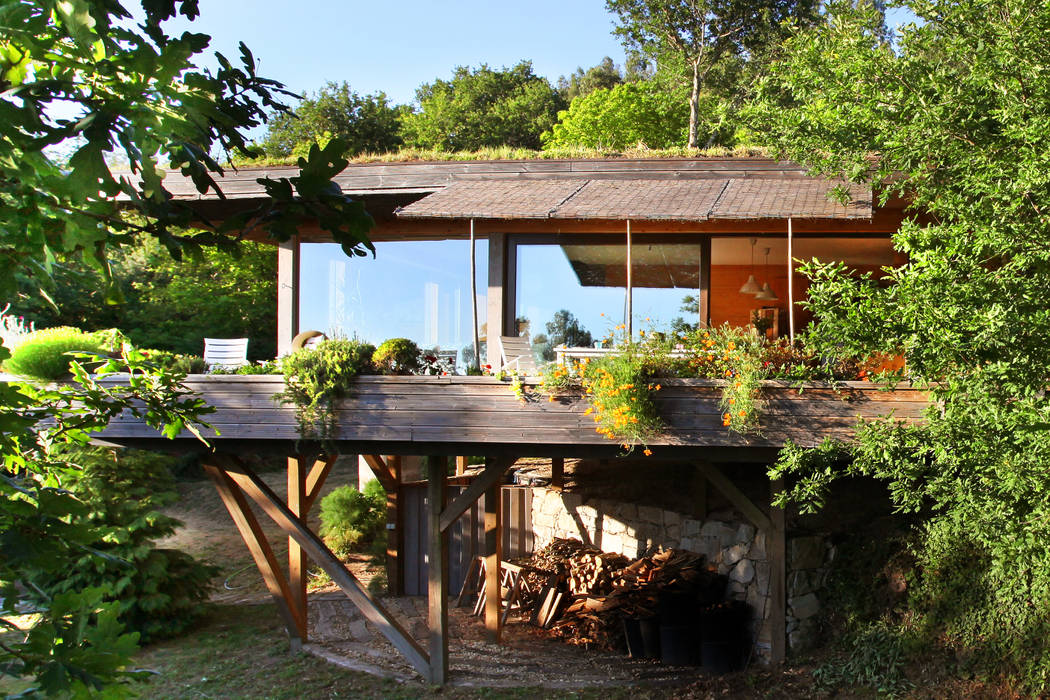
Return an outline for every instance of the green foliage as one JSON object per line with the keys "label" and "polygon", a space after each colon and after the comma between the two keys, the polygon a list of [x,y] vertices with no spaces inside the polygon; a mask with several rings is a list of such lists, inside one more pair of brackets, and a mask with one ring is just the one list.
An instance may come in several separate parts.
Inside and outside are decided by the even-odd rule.
{"label": "green foliage", "polygon": [[566,102],[571,102],[577,98],[585,96],[599,89],[611,89],[624,82],[624,77],[612,58],[605,56],[601,62],[585,71],[580,67],[567,78],[563,76],[558,79],[557,86],[559,93]]}
{"label": "green foliage", "polygon": [[[35,284],[50,287],[51,260],[76,254],[110,280],[105,248],[140,234],[157,238],[176,258],[207,245],[236,246],[230,235],[241,232],[250,222],[271,238],[284,241],[296,233],[296,222],[313,215],[351,255],[372,249],[365,236],[372,223],[361,206],[333,187],[330,179],[344,167],[341,142],[311,152],[296,178],[264,179],[268,199],[213,227],[204,225],[188,200],[173,198],[164,185],[164,168],[174,168],[191,178],[201,192],[220,189],[214,177],[223,171],[212,152],[249,152],[244,130],[259,126],[287,93],[280,83],[256,75],[255,56],[241,43],[239,65],[216,53],[217,70],[195,68],[210,38],[190,31],[168,37],[162,23],[179,14],[192,21],[198,14],[197,0],[144,1],[137,21],[119,0],[44,1],[35,3],[7,2],[0,8],[0,93],[0,123],[0,248],[0,298],[13,298],[18,273]],[[119,289],[107,284],[106,300],[119,301]],[[115,176],[116,163],[136,176]],[[192,223],[204,232],[185,233]]]}
{"label": "green foliage", "polygon": [[[952,600],[952,611],[924,603],[931,625],[943,626],[943,642],[981,663],[981,671],[1013,673],[1027,690],[1046,688],[1050,659],[1044,616],[1050,588],[1050,482],[1047,379],[1050,374],[1050,311],[1044,297],[1050,282],[1050,218],[1050,92],[1045,76],[1050,67],[1050,8],[1043,3],[990,7],[981,2],[906,2],[922,23],[904,27],[896,50],[883,44],[876,28],[879,16],[869,5],[833,4],[826,24],[794,38],[758,88],[751,115],[755,127],[772,135],[787,157],[805,162],[821,172],[873,183],[883,198],[903,193],[925,217],[907,222],[894,237],[895,247],[908,255],[909,263],[885,274],[886,280],[849,279],[838,266],[808,265],[810,307],[818,320],[811,330],[816,350],[833,347],[855,357],[877,351],[904,352],[910,380],[929,386],[934,403],[921,426],[886,420],[872,423],[859,433],[853,461],[820,471],[790,471],[816,492],[843,475],[866,474],[887,482],[895,509],[925,514],[918,557],[927,569],[926,581],[943,580],[951,589],[931,592],[932,599]],[[968,569],[942,566],[956,554],[979,563]]]}
{"label": "green foliage", "polygon": [[[200,416],[210,410],[178,385],[179,376],[154,374],[141,353],[122,347],[121,356],[96,369],[98,375],[126,374],[126,384],[105,387],[74,362],[72,383],[47,387],[0,382],[0,453],[5,461],[0,472],[0,619],[6,628],[10,618],[23,614],[26,605],[39,614],[23,638],[8,636],[0,648],[0,674],[29,681],[33,690],[46,695],[83,694],[132,676],[122,671],[137,643],[138,634],[125,634],[117,603],[103,603],[108,590],[91,588],[50,595],[25,584],[27,572],[58,577],[69,574],[70,563],[82,558],[107,533],[89,520],[90,509],[60,485],[76,477],[79,467],[59,448],[68,444],[85,445],[91,433],[103,429],[112,417],[122,413],[135,415],[170,438],[185,428],[199,434]],[[7,350],[0,347],[0,359],[7,359]],[[106,688],[114,696],[120,689]]]}
{"label": "green foliage", "polygon": [[568,110],[559,112],[559,120],[543,138],[544,148],[583,147],[621,149],[642,144],[655,148],[664,148],[686,143],[688,124],[688,112],[678,96],[661,90],[654,82],[620,84],[610,89],[597,89],[572,101]]}
{"label": "green foliage", "polygon": [[633,47],[660,64],[675,63],[685,67],[691,89],[689,99],[688,146],[694,149],[698,144],[701,94],[711,91],[713,78],[740,59],[762,55],[768,46],[776,45],[784,35],[784,25],[791,22],[808,23],[816,18],[819,4],[813,0],[606,0],[606,8],[616,15],[619,23],[615,31],[629,47]]}
{"label": "green foliage", "polygon": [[66,353],[77,352],[103,354],[109,351],[110,345],[104,338],[97,334],[85,333],[74,327],[58,327],[39,330],[27,335],[3,365],[8,372],[22,376],[51,381],[69,376],[72,357]]}
{"label": "green foliage", "polygon": [[346,556],[378,540],[385,531],[386,513],[386,494],[381,484],[376,480],[370,480],[365,486],[363,493],[348,485],[339,486],[321,500],[320,518],[322,523],[319,533],[332,551],[339,556]]}
{"label": "green foliage", "polygon": [[869,688],[884,697],[897,697],[912,687],[905,677],[905,667],[907,662],[906,643],[898,630],[884,623],[877,622],[852,635],[846,643],[850,650],[844,658],[835,657],[814,669],[813,675],[819,689],[846,688],[854,689],[864,687]]}
{"label": "green foliage", "polygon": [[[581,380],[591,406],[585,413],[593,416],[597,432],[612,440],[619,441],[625,450],[631,450],[637,445],[644,446],[664,425],[658,416],[650,394],[651,387],[641,356],[629,346],[624,352],[607,355],[584,365],[581,370]],[[650,452],[646,446],[643,452],[648,456]]]}
{"label": "green foliage", "polygon": [[176,458],[134,450],[124,451],[102,448],[73,448],[63,457],[80,466],[81,471],[72,473],[63,483],[87,508],[81,522],[96,531],[100,537],[62,572],[42,572],[32,577],[33,583],[51,596],[93,588],[105,590],[104,601],[119,603],[118,620],[129,629],[139,633],[141,641],[147,642],[179,634],[196,621],[203,612],[210,580],[219,571],[177,550],[156,548],[155,541],[173,535],[180,522],[158,511],[176,499],[174,481],[170,470]]}
{"label": "green foliage", "polygon": [[316,435],[322,439],[329,439],[335,428],[335,405],[348,392],[351,381],[357,375],[373,371],[372,359],[375,349],[371,344],[343,338],[323,340],[312,348],[304,348],[289,355],[281,362],[285,381],[285,389],[274,397],[284,402],[295,404],[300,436],[305,437]]}
{"label": "green foliage", "polygon": [[403,143],[399,134],[401,109],[388,103],[386,95],[382,92],[362,96],[352,90],[345,81],[340,84],[329,82],[312,96],[303,98],[293,112],[279,112],[273,115],[260,146],[268,157],[290,156],[300,145],[316,143],[334,138],[343,140],[347,144],[346,155],[353,156],[362,153],[380,153],[394,150]]}
{"label": "green foliage", "polygon": [[408,147],[451,151],[504,146],[535,149],[540,148],[540,135],[556,123],[558,110],[564,107],[562,99],[546,80],[533,74],[531,62],[523,61],[509,69],[493,70],[483,63],[476,71],[464,66],[457,67],[449,81],[438,79],[419,88],[416,95],[420,108],[418,112],[408,113],[402,117],[402,135]]}
{"label": "green foliage", "polygon": [[562,309],[555,312],[551,320],[545,324],[546,334],[537,334],[532,339],[533,350],[539,352],[541,358],[545,361],[554,360],[556,356],[555,348],[562,344],[571,347],[588,347],[592,345],[593,339],[590,332],[581,327],[578,319],[566,309]]}
{"label": "green foliage", "polygon": [[206,372],[207,367],[202,356],[173,353],[165,350],[143,349],[142,353],[152,363],[163,370],[181,374],[201,374]]}
{"label": "green foliage", "polygon": [[386,374],[414,374],[420,369],[420,349],[414,341],[404,338],[395,338],[386,340],[378,346],[372,356],[371,361],[380,372]]}
{"label": "green foliage", "polygon": [[206,248],[190,258],[176,262],[157,239],[145,239],[109,251],[108,260],[113,282],[120,293],[120,304],[105,304],[105,281],[100,273],[81,262],[68,260],[52,269],[56,287],[50,296],[58,306],[57,310],[31,293],[31,287],[23,283],[22,297],[11,306],[39,326],[72,325],[88,329],[120,327],[136,345],[196,356],[203,351],[203,337],[249,337],[248,353],[251,360],[273,358],[276,354],[276,252],[274,246],[246,241],[233,250]]}

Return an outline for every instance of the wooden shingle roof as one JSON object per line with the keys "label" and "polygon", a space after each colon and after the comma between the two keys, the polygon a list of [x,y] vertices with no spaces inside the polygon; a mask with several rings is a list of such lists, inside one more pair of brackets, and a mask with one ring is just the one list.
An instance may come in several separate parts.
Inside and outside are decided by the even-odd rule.
{"label": "wooden shingle roof", "polygon": [[721,179],[594,179],[573,178],[533,181],[488,179],[455,181],[438,191],[397,210],[397,217],[411,219],[498,219],[541,218],[571,220],[665,220],[695,222],[716,219],[866,219],[872,217],[872,196],[869,188],[855,185],[845,186],[851,200],[843,205],[830,196],[834,188],[844,186],[839,182],[802,177],[787,178]]}

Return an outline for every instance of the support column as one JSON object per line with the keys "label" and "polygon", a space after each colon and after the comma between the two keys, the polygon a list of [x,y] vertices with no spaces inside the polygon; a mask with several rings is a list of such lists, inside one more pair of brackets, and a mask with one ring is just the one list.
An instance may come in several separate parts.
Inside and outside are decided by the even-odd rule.
{"label": "support column", "polygon": [[300,251],[300,243],[298,236],[279,244],[277,266],[278,279],[277,318],[277,352],[279,356],[290,352],[292,339],[299,333]]}
{"label": "support column", "polygon": [[489,642],[500,643],[502,628],[500,575],[502,558],[501,487],[500,483],[494,483],[485,493],[485,511],[484,515],[486,576],[485,583],[485,614],[486,636]]}
{"label": "support column", "polygon": [[[301,643],[308,642],[307,583],[308,558],[300,546],[293,538],[288,537],[288,575],[293,603],[301,620]],[[289,510],[299,519],[305,521],[307,509],[307,457],[301,454],[287,458],[287,501]]]}
{"label": "support column", "polygon": [[513,289],[505,289],[507,284],[507,235],[502,233],[488,233],[488,278],[486,336],[486,361],[494,370],[499,368],[501,363],[499,336],[503,335],[507,324],[505,317],[505,294],[513,294]]}
{"label": "support column", "polygon": [[448,538],[439,525],[446,498],[446,483],[447,457],[430,455],[427,459],[429,544],[428,553],[429,648],[430,672],[429,682],[443,686],[448,676]]}
{"label": "support column", "polygon": [[386,520],[387,536],[386,569],[389,594],[394,595],[404,595],[404,580],[402,556],[404,549],[404,526],[402,488],[401,456],[386,456],[386,462],[393,481],[393,488],[387,488],[386,504],[387,522]]}
{"label": "support column", "polygon": [[712,241],[710,236],[703,236],[700,243],[701,249],[699,263],[699,277],[698,300],[699,321],[700,327],[705,328],[710,327],[710,302]]}
{"label": "support column", "polygon": [[[771,506],[770,520],[772,525],[767,534],[767,550],[770,568],[769,590],[771,615],[770,623],[771,639],[771,663],[775,665],[785,662],[787,649],[786,626],[787,605],[786,600],[786,518],[784,509]],[[782,478],[770,482],[771,502],[773,496],[785,488]]]}
{"label": "support column", "polygon": [[550,485],[553,490],[562,491],[564,487],[564,457],[554,457],[552,460],[552,475]]}

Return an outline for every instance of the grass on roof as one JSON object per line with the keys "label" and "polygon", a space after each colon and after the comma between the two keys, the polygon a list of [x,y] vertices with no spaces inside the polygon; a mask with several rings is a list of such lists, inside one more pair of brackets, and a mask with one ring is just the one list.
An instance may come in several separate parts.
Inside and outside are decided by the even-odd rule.
{"label": "grass on roof", "polygon": [[[666,149],[652,149],[641,147],[619,150],[611,150],[584,148],[562,148],[542,151],[504,146],[477,150],[452,152],[439,150],[405,149],[394,152],[377,154],[369,153],[358,155],[348,159],[353,164],[408,162],[462,161],[531,160],[578,159],[608,159],[727,158],[768,158],[774,156],[770,150],[760,147],[751,147],[691,149],[685,147]],[[278,158],[261,157],[254,159],[235,159],[234,164],[239,167],[258,167],[293,166],[298,163],[296,157]]]}

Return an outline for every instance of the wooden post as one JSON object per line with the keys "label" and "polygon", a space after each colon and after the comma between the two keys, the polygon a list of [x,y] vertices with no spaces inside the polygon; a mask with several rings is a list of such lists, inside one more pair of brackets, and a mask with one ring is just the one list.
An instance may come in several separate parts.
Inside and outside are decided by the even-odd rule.
{"label": "wooden post", "polygon": [[501,487],[500,483],[495,483],[485,492],[485,510],[484,517],[485,539],[485,614],[486,636],[489,642],[499,643],[502,629],[500,577],[502,556]]}
{"label": "wooden post", "polygon": [[498,337],[505,334],[505,330],[508,323],[505,312],[506,304],[505,295],[513,295],[514,289],[507,289],[507,236],[502,233],[489,233],[487,312],[486,329],[487,351],[486,362],[496,369],[500,367],[500,348]]}
{"label": "wooden post", "polygon": [[299,331],[300,247],[298,236],[278,244],[277,274],[278,278],[277,319],[277,350],[279,356],[290,352],[292,340]]}
{"label": "wooden post", "polygon": [[458,476],[462,476],[465,472],[468,465],[468,456],[455,456],[455,474]]}
{"label": "wooden post", "polygon": [[633,285],[632,274],[633,270],[632,259],[632,242],[631,223],[629,219],[626,222],[626,264],[625,317],[624,324],[626,325],[627,343],[632,342],[633,336]]}
{"label": "wooden post", "polygon": [[[772,664],[779,664],[785,661],[787,648],[786,627],[786,518],[784,508],[771,507],[771,527],[767,532],[767,550],[770,567],[769,591],[771,644],[770,659]],[[771,481],[770,488],[771,497],[784,489],[783,479]]]}
{"label": "wooden post", "polygon": [[789,217],[787,223],[788,230],[787,239],[787,256],[788,278],[788,305],[789,327],[789,341],[794,344],[795,334],[794,297],[793,274],[793,225],[792,218]]}
{"label": "wooden post", "polygon": [[[302,621],[301,632],[301,640],[304,644],[308,639],[307,588],[307,578],[308,560],[306,554],[293,538],[288,537],[288,575],[293,602]],[[297,517],[305,522],[307,510],[307,455],[299,454],[287,458],[287,502],[289,510]]]}
{"label": "wooden post", "polygon": [[703,236],[700,243],[701,249],[699,264],[699,277],[698,300],[699,321],[700,327],[710,327],[710,300],[712,244],[710,236]]}
{"label": "wooden post", "polygon": [[472,335],[474,355],[474,368],[480,370],[481,365],[478,320],[477,287],[476,256],[476,248],[475,225],[473,217],[470,221],[470,266],[469,264],[472,311]]}
{"label": "wooden post", "polygon": [[404,530],[402,473],[401,456],[388,456],[386,460],[394,482],[393,488],[387,489],[386,503],[387,523],[387,541],[386,566],[388,589],[391,595],[404,595],[404,576],[402,556],[404,549]]}
{"label": "wooden post", "polygon": [[440,527],[440,517],[445,504],[447,457],[430,455],[427,459],[429,544],[428,568],[429,636],[430,682],[441,686],[448,680],[448,536]]}
{"label": "wooden post", "polygon": [[553,457],[551,461],[552,463],[552,473],[550,485],[553,490],[562,491],[564,487],[564,457]]}

